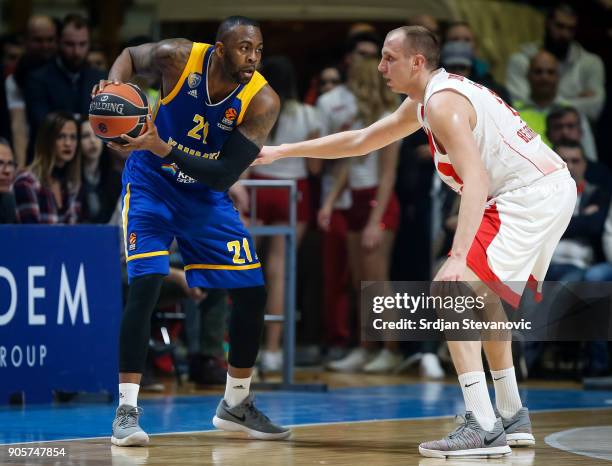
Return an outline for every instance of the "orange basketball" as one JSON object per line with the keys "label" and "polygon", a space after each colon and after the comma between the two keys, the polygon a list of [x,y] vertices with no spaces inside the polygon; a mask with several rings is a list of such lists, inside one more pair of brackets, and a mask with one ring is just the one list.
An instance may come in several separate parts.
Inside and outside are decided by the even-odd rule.
{"label": "orange basketball", "polygon": [[131,137],[136,137],[143,133],[147,115],[149,110],[146,94],[135,85],[127,83],[124,84],[109,84],[91,100],[89,111],[89,120],[94,133],[105,142],[113,141],[120,144],[126,144],[120,136],[126,134]]}

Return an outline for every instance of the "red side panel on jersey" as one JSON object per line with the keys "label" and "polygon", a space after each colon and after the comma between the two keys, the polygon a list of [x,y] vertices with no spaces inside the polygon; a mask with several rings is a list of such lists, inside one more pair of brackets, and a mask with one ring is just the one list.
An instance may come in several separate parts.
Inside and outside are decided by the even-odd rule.
{"label": "red side panel on jersey", "polygon": [[463,185],[463,181],[462,180],[459,176],[454,169],[454,168],[451,163],[438,162],[437,167],[438,171],[442,174],[448,177],[452,177],[458,184]]}

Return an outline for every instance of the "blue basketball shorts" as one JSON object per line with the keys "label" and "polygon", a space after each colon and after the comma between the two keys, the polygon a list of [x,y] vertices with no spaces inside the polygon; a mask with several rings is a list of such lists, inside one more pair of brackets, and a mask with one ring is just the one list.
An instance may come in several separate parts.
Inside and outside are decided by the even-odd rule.
{"label": "blue basketball shorts", "polygon": [[259,286],[265,283],[253,240],[241,221],[238,213],[227,193],[211,192],[206,195],[177,189],[162,183],[158,188],[142,182],[131,183],[129,172],[124,172],[123,203],[122,217],[128,276],[129,282],[137,277],[150,274],[169,274],[169,250],[175,237],[184,263],[187,281],[190,287],[216,288],[226,289]]}

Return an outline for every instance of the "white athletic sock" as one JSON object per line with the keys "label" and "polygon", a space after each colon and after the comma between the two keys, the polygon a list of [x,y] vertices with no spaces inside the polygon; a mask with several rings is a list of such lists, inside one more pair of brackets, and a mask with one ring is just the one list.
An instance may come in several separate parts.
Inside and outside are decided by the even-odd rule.
{"label": "white athletic sock", "polygon": [[491,371],[495,389],[495,399],[497,408],[502,417],[507,418],[514,416],[518,410],[523,406],[519,394],[514,367],[497,371]]}
{"label": "white athletic sock", "polygon": [[476,371],[462,374],[458,377],[461,387],[466,407],[466,411],[472,412],[483,429],[487,431],[491,431],[495,423],[496,419],[487,388],[487,384],[484,371]]}
{"label": "white athletic sock", "polygon": [[119,383],[119,399],[118,401],[119,405],[128,405],[136,407],[139,389],[139,384],[129,383]]}
{"label": "white athletic sock", "polygon": [[233,407],[241,403],[249,394],[250,385],[251,381],[251,377],[245,378],[232,378],[228,372],[226,382],[226,388],[224,398],[229,407]]}

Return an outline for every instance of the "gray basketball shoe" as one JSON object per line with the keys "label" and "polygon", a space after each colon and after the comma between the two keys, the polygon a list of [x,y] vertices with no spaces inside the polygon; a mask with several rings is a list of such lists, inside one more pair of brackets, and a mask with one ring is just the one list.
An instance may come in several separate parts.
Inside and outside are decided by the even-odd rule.
{"label": "gray basketball shoe", "polygon": [[511,454],[511,450],[507,443],[501,419],[498,418],[492,430],[488,432],[482,428],[471,411],[467,411],[464,416],[458,415],[455,418],[459,420],[460,424],[456,429],[443,439],[424,443],[419,446],[419,451],[422,456],[439,458],[458,457],[483,458],[493,458],[500,457]]}
{"label": "gray basketball shoe", "polygon": [[518,446],[531,446],[535,445],[535,439],[533,435],[528,409],[526,407],[522,407],[515,415],[509,418],[503,418],[495,407],[495,414],[497,417],[501,417],[503,426],[505,431],[508,445],[515,447]]}
{"label": "gray basketball shoe", "polygon": [[249,394],[249,396],[238,405],[230,408],[223,398],[217,408],[213,421],[214,426],[219,429],[232,432],[245,432],[252,438],[264,440],[274,440],[285,439],[291,435],[291,430],[287,428],[273,424],[268,417],[255,407],[253,394]]}
{"label": "gray basketball shoe", "polygon": [[123,404],[118,407],[116,411],[116,416],[112,425],[112,435],[111,440],[112,444],[119,446],[143,446],[149,444],[149,437],[138,424],[139,417],[142,413],[142,408],[132,406]]}

